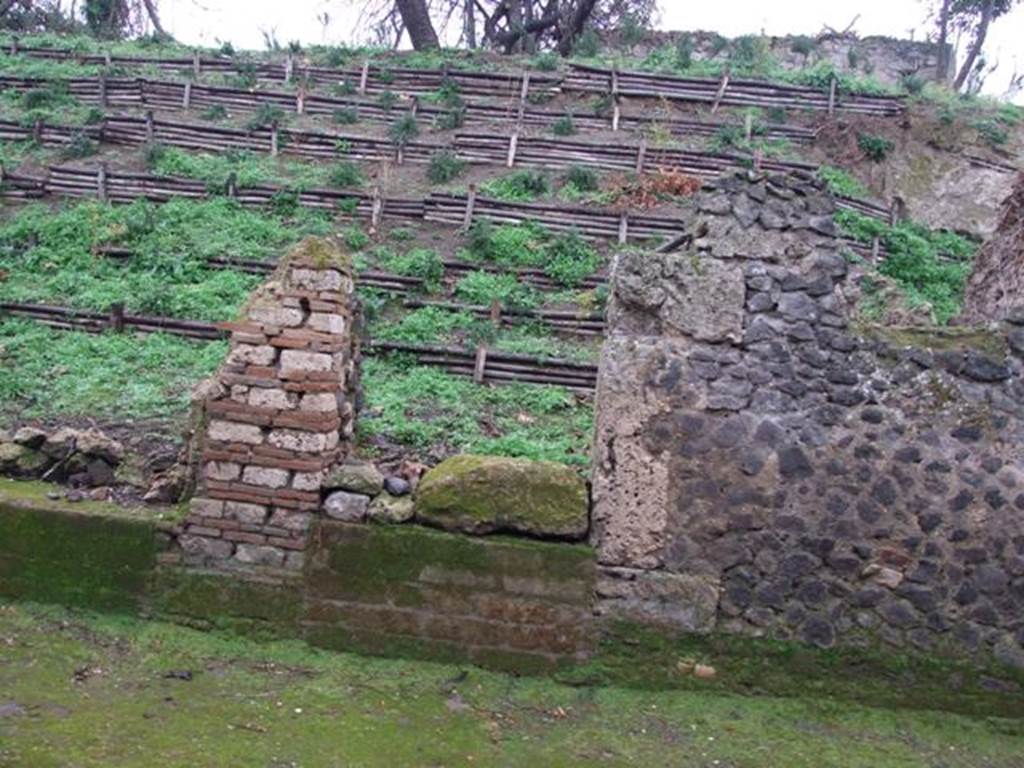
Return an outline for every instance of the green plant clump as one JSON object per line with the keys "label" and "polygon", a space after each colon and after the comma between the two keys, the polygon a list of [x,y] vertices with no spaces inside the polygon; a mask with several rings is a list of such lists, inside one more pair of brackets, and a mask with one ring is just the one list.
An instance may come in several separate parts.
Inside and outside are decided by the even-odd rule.
{"label": "green plant clump", "polygon": [[886,157],[894,148],[894,142],[881,136],[862,132],[858,135],[857,140],[858,146],[868,158],[875,162],[882,162]]}
{"label": "green plant clump", "polygon": [[973,242],[951,232],[930,230],[913,222],[901,222],[893,226],[852,211],[842,210],[836,213],[837,224],[844,233],[858,241],[869,243],[878,236],[889,255],[877,266],[878,272],[895,280],[906,293],[912,305],[929,304],[937,322],[944,324],[960,311],[965,282],[970,270],[971,260],[977,248]]}
{"label": "green plant clump", "polygon": [[465,168],[465,162],[458,157],[452,150],[444,149],[432,154],[427,171],[427,179],[434,184],[446,183],[461,175]]}
{"label": "green plant clump", "polygon": [[470,273],[459,280],[455,287],[455,295],[471,304],[487,306],[496,301],[502,306],[521,309],[531,309],[541,304],[541,299],[536,290],[519,282],[516,275],[479,270]]}
{"label": "green plant clump", "polygon": [[565,114],[557,119],[552,126],[552,132],[557,136],[565,136],[574,135],[576,131],[575,123],[571,114]]}
{"label": "green plant clump", "polygon": [[358,165],[348,161],[344,161],[335,164],[330,170],[328,177],[328,181],[332,186],[341,187],[348,187],[361,186],[364,181],[362,173]]}
{"label": "green plant clump", "polygon": [[502,200],[527,202],[548,196],[551,192],[551,185],[546,175],[540,171],[524,169],[500,177],[489,180],[481,185],[480,190],[486,196]]}
{"label": "green plant clump", "polygon": [[821,165],[818,170],[818,175],[826,184],[832,194],[845,197],[864,197],[868,196],[868,190],[859,180],[843,169],[827,165]]}
{"label": "green plant clump", "polygon": [[444,277],[445,271],[443,260],[435,250],[423,248],[414,248],[402,254],[388,254],[383,260],[382,266],[393,273],[415,277],[422,279],[427,290],[432,291],[439,287]]}

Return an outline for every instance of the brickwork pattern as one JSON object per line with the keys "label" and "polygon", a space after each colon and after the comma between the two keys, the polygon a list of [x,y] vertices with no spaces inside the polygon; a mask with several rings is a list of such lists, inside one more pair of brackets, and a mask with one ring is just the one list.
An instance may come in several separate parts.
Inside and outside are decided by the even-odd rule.
{"label": "brickwork pattern", "polygon": [[353,432],[353,388],[358,350],[357,336],[353,331],[353,275],[343,254],[324,240],[308,239],[284,260],[272,279],[253,296],[241,321],[222,324],[231,334],[230,351],[202,405],[205,413],[200,484],[179,542],[187,565],[263,566],[298,570],[302,567],[310,529],[321,503],[321,486],[329,468],[347,455]]}

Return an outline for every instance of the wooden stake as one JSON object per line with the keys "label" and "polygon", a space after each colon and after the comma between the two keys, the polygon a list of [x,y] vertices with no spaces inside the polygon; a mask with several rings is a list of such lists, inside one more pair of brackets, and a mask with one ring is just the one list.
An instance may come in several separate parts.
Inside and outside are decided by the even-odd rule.
{"label": "wooden stake", "polygon": [[111,330],[116,333],[122,333],[125,327],[124,306],[123,302],[117,302],[110,305],[109,312],[109,325]]}
{"label": "wooden stake", "polygon": [[510,138],[507,159],[507,167],[510,168],[514,167],[518,141],[518,132],[513,132]]}
{"label": "wooden stake", "polygon": [[628,220],[627,213],[624,212],[620,214],[618,236],[618,240],[619,244],[626,244],[628,237]]}
{"label": "wooden stake", "polygon": [[872,262],[877,263],[880,253],[880,239],[877,235],[872,240],[871,255]]}
{"label": "wooden stake", "polygon": [[287,84],[291,82],[293,74],[294,63],[293,56],[290,52],[286,58],[284,72],[284,82]]}
{"label": "wooden stake", "polygon": [[379,185],[375,185],[373,189],[373,195],[371,211],[371,233],[375,233],[378,227],[383,211],[383,204],[381,196],[381,190]]}
{"label": "wooden stake", "polygon": [[193,74],[195,78],[199,78],[201,73],[201,61],[200,56],[198,51],[194,51],[193,54],[192,66],[193,70]]}
{"label": "wooden stake", "polygon": [[237,175],[235,172],[231,172],[228,176],[226,188],[227,196],[234,199],[237,195]]}
{"label": "wooden stake", "polygon": [[638,147],[636,165],[636,173],[641,174],[643,173],[644,169],[645,158],[647,150],[647,137],[642,137]]}
{"label": "wooden stake", "polygon": [[12,38],[10,49],[10,54],[15,56],[18,52],[19,46],[19,42],[17,36]]}
{"label": "wooden stake", "polygon": [[272,157],[277,157],[279,150],[279,144],[278,127],[276,123],[271,124],[270,139],[270,153]]}
{"label": "wooden stake", "polygon": [[184,85],[183,98],[182,105],[184,109],[189,109],[191,100],[191,91],[192,85],[191,81],[186,81]]}
{"label": "wooden stake", "polygon": [[107,82],[107,77],[105,71],[99,75],[99,100],[102,107],[106,108],[108,105]]}
{"label": "wooden stake", "polygon": [[898,220],[898,204],[896,199],[894,198],[890,204],[889,217],[889,225],[894,227]]}
{"label": "wooden stake", "polygon": [[711,109],[711,114],[715,114],[726,91],[729,81],[729,73],[724,71]]}
{"label": "wooden stake", "polygon": [[834,75],[830,80],[827,115],[832,116],[834,113],[836,103],[837,87],[837,78]]}
{"label": "wooden stake", "polygon": [[418,96],[414,95],[411,97],[411,101],[409,115],[414,121],[417,117],[419,104]]}
{"label": "wooden stake", "polygon": [[104,50],[104,62],[106,67],[110,67],[112,62],[111,61],[111,55],[109,50]]}
{"label": "wooden stake", "polygon": [[475,183],[471,183],[469,186],[467,197],[462,230],[468,231],[472,227],[473,212],[476,200],[477,188]]}
{"label": "wooden stake", "polygon": [[365,95],[367,87],[369,70],[369,61],[367,58],[363,63],[361,71],[358,93],[361,95]]}
{"label": "wooden stake", "polygon": [[612,130],[618,132],[621,116],[621,109],[619,101],[619,83],[617,66],[611,70],[611,80],[610,91],[613,107]]}
{"label": "wooden stake", "polygon": [[107,181],[108,172],[106,162],[97,169],[97,176],[96,180],[97,186],[97,196],[101,202],[107,202],[108,198]]}
{"label": "wooden stake", "polygon": [[753,124],[753,113],[747,112],[745,119],[745,123],[744,128],[746,141],[750,142],[752,138]]}
{"label": "wooden stake", "polygon": [[33,126],[33,140],[37,145],[42,143],[43,137],[43,130],[44,124],[42,120],[36,120]]}
{"label": "wooden stake", "polygon": [[522,81],[517,119],[517,130],[521,128],[525,113],[530,85],[530,72],[525,70],[522,76]]}
{"label": "wooden stake", "polygon": [[495,299],[491,301],[490,310],[490,319],[492,324],[496,327],[500,327],[502,321],[501,317],[502,313],[502,307],[499,299]]}
{"label": "wooden stake", "polygon": [[305,86],[300,87],[296,94],[296,113],[300,115],[304,114],[305,100]]}
{"label": "wooden stake", "polygon": [[152,110],[146,110],[145,115],[146,125],[145,129],[146,133],[146,141],[149,145],[153,143],[155,135],[154,114]]}
{"label": "wooden stake", "polygon": [[485,371],[487,359],[487,348],[483,345],[477,346],[475,361],[473,378],[475,383],[479,384],[483,384],[485,379]]}

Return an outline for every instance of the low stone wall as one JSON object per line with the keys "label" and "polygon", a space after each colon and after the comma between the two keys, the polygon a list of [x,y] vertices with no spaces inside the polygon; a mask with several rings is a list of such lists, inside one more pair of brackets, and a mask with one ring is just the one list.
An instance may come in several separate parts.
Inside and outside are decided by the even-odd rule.
{"label": "low stone wall", "polygon": [[306,575],[308,587],[305,633],[312,642],[328,647],[380,653],[389,649],[444,660],[465,658],[490,667],[529,671],[584,658],[593,645],[592,610],[594,564],[593,551],[584,546],[530,541],[503,537],[474,537],[438,532],[416,526],[384,526],[324,522],[318,533],[316,548]]}
{"label": "low stone wall", "polygon": [[599,588],[602,611],[692,631],[724,631],[799,640],[817,645],[882,643],[907,648],[993,655],[1011,664],[1024,665],[1024,373],[1015,329],[901,329],[860,326],[851,319],[847,264],[833,237],[830,200],[816,188],[779,179],[729,179],[694,199],[692,247],[680,253],[625,252],[616,265],[610,302],[610,327],[599,374],[592,538],[604,567]]}
{"label": "low stone wall", "polygon": [[196,439],[201,465],[200,484],[179,542],[186,565],[302,569],[311,526],[320,507],[322,485],[329,468],[349,453],[353,428],[353,391],[358,344],[353,328],[353,280],[350,260],[338,247],[325,240],[308,238],[284,259],[275,274],[249,301],[243,321],[224,324],[232,332],[230,353],[213,380],[205,385],[200,405],[204,413]]}

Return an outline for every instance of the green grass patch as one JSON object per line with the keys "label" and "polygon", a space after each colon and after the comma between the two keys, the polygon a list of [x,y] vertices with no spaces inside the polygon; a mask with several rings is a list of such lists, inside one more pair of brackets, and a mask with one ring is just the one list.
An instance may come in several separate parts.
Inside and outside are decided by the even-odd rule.
{"label": "green grass patch", "polygon": [[[7,603],[0,608],[0,635],[9,640],[0,674],[4,700],[31,714],[6,716],[0,758],[12,765],[146,766],[152,768],[258,765],[444,766],[619,766],[845,768],[1014,767],[1024,747],[1019,722],[1006,717],[974,718],[934,711],[891,710],[836,700],[830,691],[804,691],[792,697],[743,695],[698,682],[692,690],[655,691],[588,685],[565,685],[546,678],[510,676],[461,665],[374,658],[319,651],[296,641],[257,642],[250,637],[208,632],[120,616],[104,616],[35,605]],[[174,669],[194,672],[189,682],[163,677]],[[634,663],[645,664],[648,656],[634,649]],[[88,680],[76,682],[75,670],[87,669]]]}
{"label": "green grass patch", "polygon": [[484,219],[471,228],[469,248],[459,253],[462,257],[510,268],[541,267],[549,277],[567,287],[574,287],[585,277],[595,272],[603,264],[603,258],[590,243],[574,232],[554,235],[541,226],[530,223],[494,225]]}
{"label": "green grass patch", "polygon": [[821,165],[818,170],[818,175],[825,183],[831,194],[847,197],[862,198],[866,197],[870,194],[864,184],[850,173],[840,168],[828,165]]}
{"label": "green grass patch", "polygon": [[157,334],[138,336],[131,334],[93,334],[52,330],[31,320],[0,319],[0,413],[6,418],[52,418],[85,417],[116,420],[162,418],[182,415],[187,408],[190,390],[197,382],[213,373],[227,353],[227,342],[198,342]]}
{"label": "green grass patch", "polygon": [[[8,275],[0,285],[0,294],[5,300],[64,304],[83,309],[106,311],[113,302],[124,302],[128,311],[214,321],[233,318],[262,277],[231,270],[207,268],[207,256],[256,260],[274,259],[305,234],[327,234],[331,229],[329,218],[301,211],[296,219],[286,219],[242,207],[233,201],[224,198],[207,201],[173,200],[160,206],[142,200],[118,207],[90,201],[53,209],[40,203],[23,208],[0,226],[0,266]],[[120,246],[133,252],[129,259],[115,259],[93,253],[103,246]]]}
{"label": "green grass patch", "polygon": [[488,306],[493,302],[498,302],[501,306],[522,309],[536,308],[542,302],[542,298],[535,289],[520,282],[514,274],[477,270],[462,277],[455,285],[454,291],[456,298],[471,304]]}
{"label": "green grass patch", "polygon": [[154,144],[147,150],[147,161],[152,171],[159,175],[182,177],[203,181],[214,192],[224,192],[230,175],[234,174],[238,186],[243,187],[261,184],[275,184],[295,190],[329,186],[334,168],[330,165],[306,163],[247,151],[235,150],[214,154],[189,152],[178,148]]}
{"label": "green grass patch", "polygon": [[567,391],[557,387],[519,384],[491,387],[477,385],[469,378],[453,376],[437,369],[407,364],[398,356],[390,358],[364,358],[362,376],[366,405],[357,425],[363,442],[379,438],[406,446],[434,458],[461,452],[468,452],[557,461],[583,467],[588,463],[592,424],[592,408]]}

